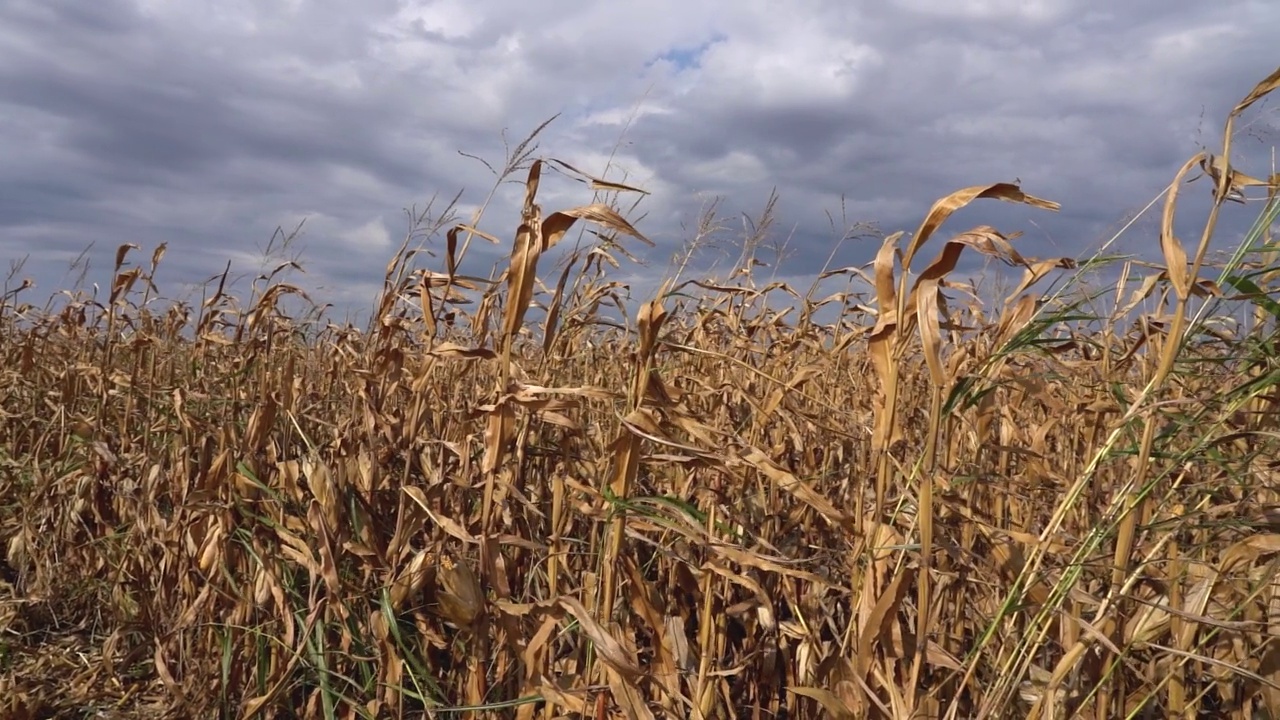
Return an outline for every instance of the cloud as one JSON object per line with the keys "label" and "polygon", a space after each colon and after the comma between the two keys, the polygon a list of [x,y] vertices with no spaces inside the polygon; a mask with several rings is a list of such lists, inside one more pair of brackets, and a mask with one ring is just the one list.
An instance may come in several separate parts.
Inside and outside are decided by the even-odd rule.
{"label": "cloud", "polygon": [[[460,220],[485,202],[495,178],[473,155],[499,167],[511,145],[552,115],[561,114],[539,137],[539,153],[646,188],[641,229],[659,245],[646,256],[653,267],[626,269],[638,282],[655,277],[688,239],[710,197],[723,196],[726,217],[758,212],[775,188],[780,196],[773,232],[789,246],[785,277],[811,277],[825,266],[845,223],[876,222],[885,230],[913,230],[934,199],[967,185],[1019,179],[1027,192],[1063,203],[1058,215],[994,203],[965,210],[943,232],[983,222],[1028,233],[1018,247],[1029,255],[1083,254],[1164,189],[1181,163],[1203,145],[1215,149],[1226,111],[1275,66],[1271,28],[1280,26],[1280,5],[1258,1],[1139,0],[1105,7],[1079,0],[925,2],[771,2],[527,3],[400,0],[191,3],[121,0],[12,0],[0,6],[0,210],[0,247],[8,258],[25,257],[42,293],[53,293],[71,259],[93,242],[94,280],[103,284],[117,243],[170,244],[163,271],[177,284],[207,278],[232,258],[250,257],[304,217],[302,285],[327,289],[322,299],[367,308],[388,259],[410,228],[405,209],[460,196]],[[1253,142],[1240,142],[1241,160],[1260,173],[1278,124],[1266,106],[1252,115]],[[524,191],[510,183],[498,189],[482,227],[506,241]],[[584,186],[547,172],[541,192],[547,210],[591,201]],[[875,243],[851,242],[836,252],[836,267],[869,261]],[[480,276],[508,250],[479,242],[469,260]],[[1247,225],[1252,207],[1225,216],[1227,238]],[[1147,231],[1124,247],[1154,257],[1156,241]]]}

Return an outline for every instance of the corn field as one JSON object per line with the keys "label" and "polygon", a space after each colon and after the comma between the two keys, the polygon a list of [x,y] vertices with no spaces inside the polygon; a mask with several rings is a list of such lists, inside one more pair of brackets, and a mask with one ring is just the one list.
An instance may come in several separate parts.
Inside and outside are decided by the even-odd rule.
{"label": "corn field", "polygon": [[[166,249],[120,245],[105,296],[70,289],[38,307],[23,283],[0,298],[0,716],[8,718],[868,718],[1280,718],[1280,300],[1280,245],[1270,232],[1280,210],[1280,176],[1249,178],[1230,164],[1234,119],[1280,85],[1278,69],[1229,113],[1221,154],[1199,153],[1178,170],[1161,200],[1160,266],[1125,260],[1024,257],[1013,233],[982,225],[947,236],[940,229],[957,209],[1003,201],[1053,213],[1059,206],[1005,182],[964,188],[924,209],[916,232],[885,236],[870,266],[827,272],[871,289],[816,298],[779,282],[757,284],[750,252],[730,279],[666,280],[654,296],[636,304],[610,275],[649,239],[622,208],[640,189],[582,175],[595,197],[582,207],[544,212],[537,200],[547,160],[520,157],[526,196],[514,236],[440,214],[418,217],[439,264],[420,268],[409,239],[391,259],[368,326],[337,323],[280,269],[260,276],[243,298],[218,275],[198,302],[165,301],[153,281]],[[1245,198],[1263,208],[1251,232],[1228,260],[1209,262],[1220,207]],[[994,303],[955,273],[962,256],[1008,265],[1021,280]],[[1186,243],[1172,232],[1184,192],[1212,194],[1202,236]],[[464,272],[473,241],[510,249],[489,277]],[[1080,279],[1106,265],[1115,285],[1089,289]]]}

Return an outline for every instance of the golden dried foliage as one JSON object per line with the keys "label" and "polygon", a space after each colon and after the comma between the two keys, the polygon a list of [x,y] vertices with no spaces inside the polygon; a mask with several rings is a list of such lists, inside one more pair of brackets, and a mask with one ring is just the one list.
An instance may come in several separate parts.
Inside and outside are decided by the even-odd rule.
{"label": "golden dried foliage", "polygon": [[[435,717],[818,718],[1276,717],[1280,710],[1280,379],[1274,222],[1280,181],[1248,177],[1230,165],[1230,122],[1222,154],[1193,157],[1170,184],[1159,239],[1165,267],[1123,266],[1111,315],[1084,312],[1099,299],[1084,290],[1032,293],[1056,272],[1097,268],[1098,262],[1024,257],[1011,234],[984,225],[953,235],[921,270],[911,264],[957,209],[991,198],[1052,211],[1058,206],[1004,183],[967,187],[937,202],[901,252],[902,233],[885,237],[870,268],[829,272],[866,282],[865,305],[854,289],[816,302],[780,282],[754,285],[756,236],[731,277],[668,283],[630,313],[623,286],[606,275],[633,241],[649,243],[616,202],[636,187],[589,176],[556,159],[602,200],[545,215],[536,203],[544,161],[529,163],[523,214],[499,279],[461,274],[471,237],[500,237],[437,215],[445,240],[443,268],[413,271],[407,242],[391,261],[368,329],[332,324],[300,289],[264,272],[242,306],[223,274],[202,304],[158,303],[152,281],[165,247],[144,267],[126,266],[133,245],[119,246],[106,300],[70,291],[42,309],[23,302],[26,282],[0,301],[0,717]],[[1245,245],[1261,262],[1226,261],[1218,281],[1201,278],[1220,205],[1264,189],[1267,209]],[[1197,165],[1214,184],[1214,206],[1193,256],[1173,233],[1178,188]],[[989,310],[957,272],[967,250],[1023,271],[1015,289]],[[1246,96],[1230,120],[1280,84],[1280,70]],[[592,233],[571,250],[563,240],[574,226]],[[834,304],[843,309],[829,325],[815,320]],[[1247,310],[1231,327],[1216,319]],[[776,292],[795,305],[769,307]]]}

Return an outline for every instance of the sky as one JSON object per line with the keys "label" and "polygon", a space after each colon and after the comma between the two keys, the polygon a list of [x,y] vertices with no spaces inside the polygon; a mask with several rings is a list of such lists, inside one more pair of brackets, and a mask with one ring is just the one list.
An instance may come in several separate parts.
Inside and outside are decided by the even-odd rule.
{"label": "sky", "polygon": [[[1021,236],[1018,251],[1034,257],[1086,257],[1163,191],[1183,162],[1200,149],[1218,150],[1226,113],[1280,62],[1274,47],[1280,4],[1270,0],[1134,0],[1106,4],[1081,0],[723,0],[628,3],[382,0],[220,0],[3,0],[0,17],[0,255],[36,286],[22,297],[38,303],[74,282],[87,259],[86,282],[108,287],[116,246],[129,241],[142,247],[129,261],[144,265],[159,242],[169,245],[156,282],[171,297],[188,293],[227,266],[249,276],[276,263],[263,255],[275,231],[304,227],[288,253],[306,272],[289,278],[341,311],[366,312],[409,225],[407,209],[442,208],[458,195],[457,219],[465,223],[490,194],[505,152],[551,116],[558,117],[537,136],[537,155],[649,191],[632,216],[654,247],[623,240],[636,259],[615,272],[644,301],[692,237],[701,213],[718,201],[724,240],[696,255],[695,271],[728,274],[746,217],[757,217],[774,190],[778,198],[768,240],[786,249],[761,272],[804,289],[822,269],[868,263],[880,244],[874,237],[838,242],[848,229],[912,233],[935,200],[963,187],[1006,181],[1063,206],[1058,213],[984,200],[954,216],[940,232],[944,237],[984,223]],[[508,251],[523,194],[522,174],[498,188],[479,225],[504,244],[476,243],[463,271],[482,276]],[[1263,103],[1242,118],[1235,159],[1249,173],[1267,175],[1280,123],[1274,104]],[[593,202],[587,187],[548,169],[538,195],[545,213]],[[1130,228],[1114,248],[1158,260],[1158,205]],[[1209,184],[1201,181],[1182,192],[1192,198],[1178,221],[1193,252]],[[1230,206],[1224,211],[1222,244],[1239,237],[1259,208]],[[425,241],[429,251],[443,247],[442,236]],[[440,269],[440,253],[421,262]],[[976,257],[964,269],[982,272]]]}

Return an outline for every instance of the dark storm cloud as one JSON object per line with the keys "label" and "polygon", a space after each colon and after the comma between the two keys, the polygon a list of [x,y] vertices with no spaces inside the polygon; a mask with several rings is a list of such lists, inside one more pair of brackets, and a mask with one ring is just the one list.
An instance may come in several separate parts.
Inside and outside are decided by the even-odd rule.
{"label": "dark storm cloud", "polygon": [[70,187],[66,184],[32,179],[0,182],[0,226],[21,226],[39,222],[56,220],[68,210],[82,212],[91,203],[93,196],[91,188]]}
{"label": "dark storm cloud", "polygon": [[[253,68],[249,53],[227,52],[227,45],[183,36],[135,13],[104,7],[91,14],[70,3],[61,6],[7,5],[0,42],[0,103],[19,118],[6,124],[9,163],[0,172],[0,225],[15,229],[0,239],[6,255],[66,259],[95,242],[100,264],[120,242],[171,243],[164,267],[184,280],[207,277],[229,256],[244,264],[279,226],[305,215],[329,217],[328,233],[307,235],[315,266],[343,274],[360,274],[386,259],[360,257],[387,249],[351,247],[338,236],[382,217],[395,223],[402,207],[422,199],[433,184],[446,189],[451,171],[432,175],[430,158],[403,146],[419,128],[384,121],[383,112],[394,118],[406,103],[394,85],[355,93],[320,86],[311,78]],[[306,57],[316,51],[304,40],[294,54]],[[31,267],[39,276],[62,268]]]}
{"label": "dark storm cloud", "polygon": [[[868,65],[846,101],[789,103],[749,92],[733,92],[730,82],[689,94],[679,112],[644,119],[641,146],[658,147],[659,175],[680,177],[689,157],[707,160],[745,149],[768,165],[792,216],[816,238],[832,198],[845,193],[867,220],[879,220],[887,230],[913,230],[933,199],[967,185],[1019,179],[1029,192],[1063,203],[1058,214],[980,203],[947,225],[953,232],[964,228],[963,221],[1012,221],[1027,232],[1031,252],[1079,254],[1104,239],[1126,215],[1160,193],[1180,164],[1203,144],[1214,148],[1223,114],[1271,68],[1267,36],[1252,29],[1261,17],[1280,18],[1276,10],[1254,5],[1251,11],[1184,3],[1147,8],[1116,6],[1125,17],[1075,12],[1068,5],[1037,22],[1023,19],[964,22],[952,17],[924,17],[878,4],[857,36],[884,51],[885,61]],[[826,258],[820,251],[796,259],[795,272],[815,271]],[[723,188],[742,193],[756,181],[725,178]]]}
{"label": "dark storm cloud", "polygon": [[[983,0],[796,4],[782,12],[771,2],[606,4],[415,2],[289,2],[235,5],[13,0],[0,6],[0,222],[0,251],[13,258],[28,254],[42,291],[52,292],[67,260],[93,241],[100,266],[119,242],[171,243],[163,276],[180,283],[206,279],[232,258],[238,271],[252,273],[271,233],[307,220],[301,242],[308,286],[326,288],[323,299],[365,308],[408,224],[402,208],[463,190],[462,220],[486,197],[494,178],[464,151],[501,165],[503,129],[512,145],[553,113],[563,113],[540,137],[540,150],[599,174],[610,159],[649,191],[643,231],[658,242],[651,270],[632,270],[637,287],[653,284],[713,194],[725,195],[724,213],[757,213],[775,186],[781,198],[774,233],[793,242],[785,273],[801,278],[826,264],[833,238],[827,212],[910,232],[937,197],[968,185],[1020,179],[1028,192],[1063,203],[1057,215],[990,202],[958,214],[942,234],[983,222],[1028,233],[1018,246],[1032,255],[1081,254],[1167,186],[1178,166],[1202,145],[1215,149],[1225,112],[1275,64],[1270,28],[1280,26],[1280,7],[1270,3],[1147,0],[1104,7],[1081,0]],[[507,239],[522,190],[502,187],[482,226]],[[546,208],[589,201],[582,188],[549,176],[542,191]],[[482,275],[507,248],[478,243],[472,270]],[[838,253],[837,266],[869,261],[875,243],[860,242]],[[1130,244],[1144,252],[1155,248],[1146,227]],[[1226,220],[1238,227],[1250,211],[1233,209]]]}
{"label": "dark storm cloud", "polygon": [[79,2],[75,0],[51,0],[38,4],[16,4],[9,9],[8,19],[15,23],[21,23],[29,27],[53,21],[59,25],[65,39],[74,39],[86,36],[119,35],[127,34],[137,28],[141,19],[134,3],[129,0],[102,0],[94,2]]}

